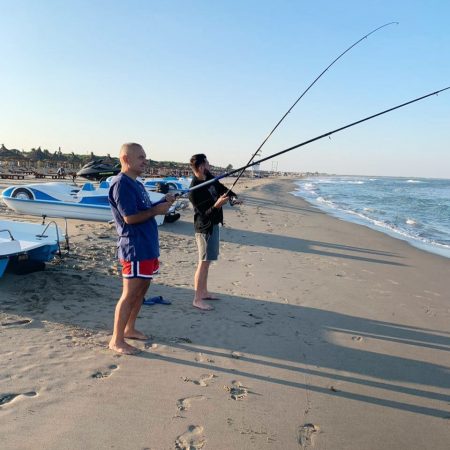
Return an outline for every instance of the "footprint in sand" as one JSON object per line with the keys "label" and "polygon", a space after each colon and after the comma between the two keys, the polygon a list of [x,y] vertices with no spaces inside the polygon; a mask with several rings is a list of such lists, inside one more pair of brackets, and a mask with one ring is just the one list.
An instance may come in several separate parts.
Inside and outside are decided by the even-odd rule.
{"label": "footprint in sand", "polygon": [[177,406],[178,410],[183,411],[190,409],[192,401],[195,401],[206,400],[206,397],[202,395],[196,395],[198,396],[194,396],[180,399],[177,402]]}
{"label": "footprint in sand", "polygon": [[194,380],[190,378],[186,377],[182,377],[183,381],[188,382],[192,382],[197,385],[199,385],[203,387],[208,387],[211,380],[217,377],[216,375],[212,374],[202,374],[198,380]]}
{"label": "footprint in sand", "polygon": [[113,371],[118,369],[118,366],[113,364],[113,365],[108,366],[108,369],[103,371],[98,371],[91,375],[92,379],[93,378],[99,379],[104,378],[110,377]]}
{"label": "footprint in sand", "polygon": [[17,320],[8,322],[4,322],[0,323],[0,326],[6,327],[8,326],[12,326],[23,325],[31,323],[33,321],[30,319],[24,319],[22,320]]}
{"label": "footprint in sand", "polygon": [[256,315],[252,313],[248,313],[248,316],[255,318],[254,319],[260,320],[263,318],[260,316]]}
{"label": "footprint in sand", "polygon": [[298,433],[298,442],[302,448],[302,449],[306,449],[313,446],[314,442],[313,440],[316,434],[318,434],[320,430],[318,426],[310,423],[304,425],[299,428]]}
{"label": "footprint in sand", "polygon": [[232,386],[224,386],[224,389],[230,393],[230,397],[234,400],[241,400],[247,397],[248,395],[248,389],[241,384],[241,382],[237,381],[232,381]]}
{"label": "footprint in sand", "polygon": [[18,397],[23,396],[29,397],[33,397],[37,395],[36,391],[32,391],[21,394],[14,393],[0,394],[0,406],[7,404],[11,402]]}
{"label": "footprint in sand", "polygon": [[203,387],[205,387],[209,386],[210,381],[217,377],[213,374],[204,374],[200,376],[199,380],[195,380],[193,384],[197,384]]}
{"label": "footprint in sand", "polygon": [[175,442],[175,450],[195,450],[203,448],[206,443],[206,440],[203,434],[204,428],[200,426],[191,425],[186,432],[178,437]]}
{"label": "footprint in sand", "polygon": [[164,350],[167,347],[163,345],[159,345],[156,343],[145,343],[144,346],[145,349],[157,350],[160,352]]}
{"label": "footprint in sand", "polygon": [[214,360],[209,358],[205,355],[202,353],[198,353],[195,357],[195,361],[198,362],[205,362],[212,363],[216,362]]}

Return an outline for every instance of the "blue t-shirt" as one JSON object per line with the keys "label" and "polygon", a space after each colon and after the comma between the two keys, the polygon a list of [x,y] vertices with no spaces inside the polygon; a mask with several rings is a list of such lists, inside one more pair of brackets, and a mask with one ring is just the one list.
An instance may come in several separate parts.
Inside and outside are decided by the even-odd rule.
{"label": "blue t-shirt", "polygon": [[152,207],[152,204],[143,184],[133,179],[121,172],[112,181],[109,192],[109,199],[118,235],[118,255],[120,259],[128,261],[140,261],[159,257],[159,247],[158,230],[155,218],[151,218],[144,222],[137,224],[125,224],[124,217],[136,214]]}

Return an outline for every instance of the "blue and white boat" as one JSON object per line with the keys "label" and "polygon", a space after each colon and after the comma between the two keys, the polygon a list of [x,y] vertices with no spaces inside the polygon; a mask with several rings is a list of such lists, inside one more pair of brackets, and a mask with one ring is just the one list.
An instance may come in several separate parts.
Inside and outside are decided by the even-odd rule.
{"label": "blue and white boat", "polygon": [[182,195],[187,193],[189,189],[191,181],[191,178],[181,177],[166,177],[162,178],[146,178],[143,182],[146,188],[152,191],[163,192],[167,193],[168,192]]}
{"label": "blue and white boat", "polygon": [[[162,193],[167,193],[183,195],[188,193],[192,179],[191,177],[180,177],[148,178],[138,177],[137,179],[142,182],[148,191]],[[114,178],[114,176],[111,176],[106,179],[106,183],[110,184]]]}
{"label": "blue and white boat", "polygon": [[[28,215],[100,221],[109,221],[113,220],[111,209],[108,201],[109,183],[103,181],[97,189],[92,183],[85,183],[81,188],[76,185],[62,182],[50,182],[7,187],[2,193],[1,199],[8,207],[19,213]],[[152,203],[160,202],[164,198],[164,194],[147,191]],[[155,217],[159,226],[164,222],[165,216],[160,215]],[[174,215],[177,207],[175,204],[169,214]]]}
{"label": "blue and white boat", "polygon": [[2,277],[9,264],[13,263],[17,266],[27,262],[44,263],[52,260],[60,248],[60,244],[64,239],[64,235],[60,228],[53,222],[48,223],[47,225],[27,222],[21,222],[0,220],[0,278]]}

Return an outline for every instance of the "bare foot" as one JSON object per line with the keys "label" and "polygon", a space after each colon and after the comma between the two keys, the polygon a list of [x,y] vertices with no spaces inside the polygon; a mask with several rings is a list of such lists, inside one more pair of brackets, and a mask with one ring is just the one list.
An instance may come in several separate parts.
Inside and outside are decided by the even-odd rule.
{"label": "bare foot", "polygon": [[205,311],[209,311],[215,309],[209,305],[202,300],[203,299],[199,300],[194,299],[193,304],[194,307],[201,310]]}
{"label": "bare foot", "polygon": [[204,300],[219,300],[221,299],[217,297],[212,294],[208,293],[210,292],[206,292],[200,297]]}
{"label": "bare foot", "polygon": [[149,339],[150,338],[141,332],[135,329],[133,330],[125,330],[124,335],[125,338],[129,339],[140,340],[144,340],[144,341]]}
{"label": "bare foot", "polygon": [[140,350],[124,342],[125,343],[115,343],[111,340],[109,344],[109,349],[110,349],[120,354],[130,355],[134,355],[140,352]]}

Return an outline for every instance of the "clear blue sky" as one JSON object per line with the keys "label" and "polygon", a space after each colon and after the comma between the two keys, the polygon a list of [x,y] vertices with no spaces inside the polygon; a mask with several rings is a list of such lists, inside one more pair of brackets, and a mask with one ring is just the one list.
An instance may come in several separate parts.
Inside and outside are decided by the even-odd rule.
{"label": "clear blue sky", "polygon": [[[369,31],[387,22],[398,21],[400,25],[388,27],[369,37],[336,63],[299,103],[262,150],[264,156],[400,103],[450,85],[450,2],[446,0],[353,1],[177,0],[172,1],[56,0],[1,0],[1,76],[0,141],[8,147],[28,150],[35,146],[68,152],[117,155],[120,145],[128,140],[142,143],[151,159],[187,161],[193,153],[205,152],[213,164],[239,166],[245,164],[262,140],[305,88],[336,56]],[[275,160],[279,170],[316,171],[347,174],[422,176],[450,178],[450,90],[437,97],[433,97],[289,153]]]}

